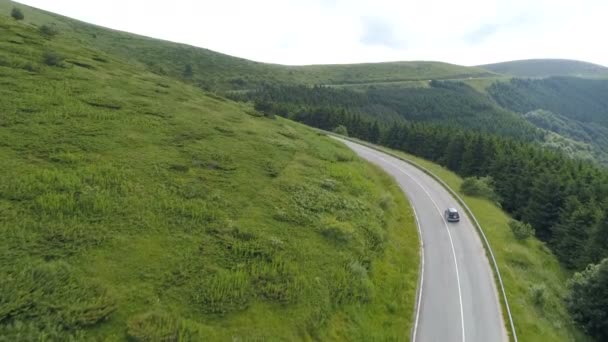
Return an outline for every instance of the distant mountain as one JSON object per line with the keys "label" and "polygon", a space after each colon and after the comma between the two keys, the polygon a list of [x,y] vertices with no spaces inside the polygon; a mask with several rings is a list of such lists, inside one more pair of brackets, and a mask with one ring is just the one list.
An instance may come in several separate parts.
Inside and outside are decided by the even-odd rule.
{"label": "distant mountain", "polygon": [[530,59],[528,60],[522,60],[483,65],[477,66],[496,73],[519,77],[539,77],[562,76],[570,76],[594,78],[608,78],[608,68],[603,66],[582,61],[561,59]]}

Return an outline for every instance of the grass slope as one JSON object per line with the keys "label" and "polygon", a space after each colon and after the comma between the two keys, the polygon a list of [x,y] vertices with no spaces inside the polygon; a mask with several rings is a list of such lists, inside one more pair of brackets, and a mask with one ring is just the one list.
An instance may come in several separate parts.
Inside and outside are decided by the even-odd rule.
{"label": "grass slope", "polygon": [[510,75],[517,77],[536,77],[565,76],[570,76],[596,78],[608,78],[608,68],[603,66],[582,61],[559,59],[531,59],[527,60],[522,60],[482,65],[478,67],[500,74]]}
{"label": "grass slope", "polygon": [[192,340],[313,340],[406,340],[411,328],[418,267],[418,239],[411,210],[398,186],[380,170],[358,159],[347,148],[302,126],[286,120],[262,117],[245,105],[234,103],[173,79],[149,72],[145,66],[74,40],[76,33],[60,27],[60,34],[50,39],[41,35],[37,28],[0,15],[0,298],[0,337],[9,340]]}
{"label": "grass slope", "polygon": [[583,334],[572,321],[565,306],[564,299],[567,292],[566,284],[570,275],[562,269],[557,259],[543,243],[532,237],[524,241],[516,240],[508,225],[510,217],[489,200],[465,195],[459,189],[464,180],[452,172],[432,162],[398,151],[381,148],[417,163],[431,171],[442,179],[464,199],[482,226],[496,257],[507,294],[519,340],[524,341],[589,341],[588,337]]}
{"label": "grass slope", "polygon": [[[483,69],[436,62],[401,62],[336,65],[287,66],[255,62],[222,54],[209,50],[107,29],[85,23],[22,5],[17,5],[25,13],[25,22],[38,25],[49,25],[84,44],[122,57],[144,65],[153,72],[187,80],[204,88],[213,90],[246,89],[258,86],[265,83],[334,84],[367,83],[394,81],[419,80],[473,77],[479,77],[493,74]],[[14,4],[7,0],[0,0],[0,12],[8,13]],[[185,73],[187,66],[191,66],[192,74]]]}

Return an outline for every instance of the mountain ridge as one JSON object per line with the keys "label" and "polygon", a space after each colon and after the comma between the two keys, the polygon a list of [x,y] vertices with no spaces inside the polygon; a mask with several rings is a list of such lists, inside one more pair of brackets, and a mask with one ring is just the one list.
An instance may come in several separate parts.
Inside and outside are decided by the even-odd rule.
{"label": "mountain ridge", "polygon": [[477,67],[483,68],[498,73],[518,77],[527,77],[534,78],[539,77],[562,76],[571,76],[589,78],[608,78],[608,67],[601,65],[579,60],[545,58],[543,59],[528,59],[508,61],[503,62],[479,65]]}

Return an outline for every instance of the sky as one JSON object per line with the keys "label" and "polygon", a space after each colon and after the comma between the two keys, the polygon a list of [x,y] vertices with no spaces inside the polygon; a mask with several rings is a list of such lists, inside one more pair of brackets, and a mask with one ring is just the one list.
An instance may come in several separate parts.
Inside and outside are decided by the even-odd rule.
{"label": "sky", "polygon": [[416,0],[372,0],[245,0],[197,1],[105,0],[101,1],[65,0],[21,0],[20,2],[101,26],[192,45],[256,61],[293,65],[425,60],[440,61],[465,65],[475,65],[528,58],[561,58],[582,60],[608,66],[608,45],[605,40],[608,29],[608,0]]}

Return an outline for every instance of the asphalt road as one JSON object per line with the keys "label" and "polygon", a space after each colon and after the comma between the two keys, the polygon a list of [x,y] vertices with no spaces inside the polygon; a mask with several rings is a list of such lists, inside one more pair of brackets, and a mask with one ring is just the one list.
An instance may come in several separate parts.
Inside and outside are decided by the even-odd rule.
{"label": "asphalt road", "polygon": [[[352,142],[339,139],[363,158],[381,167],[389,174],[394,177],[409,199],[416,213],[423,242],[422,283],[417,309],[415,326],[412,335],[414,341],[468,341],[473,342],[508,341],[492,272],[481,241],[474,227],[456,200],[442,186],[429,176],[414,166],[388,155]],[[455,207],[462,215],[459,223],[447,223],[443,217],[443,211],[449,207]]]}

